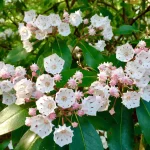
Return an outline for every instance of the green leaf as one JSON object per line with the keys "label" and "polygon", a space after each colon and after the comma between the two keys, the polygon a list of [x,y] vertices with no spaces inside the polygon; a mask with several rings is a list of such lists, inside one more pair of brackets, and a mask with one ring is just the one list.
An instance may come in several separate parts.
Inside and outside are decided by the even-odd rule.
{"label": "green leaf", "polygon": [[77,121],[78,123],[78,127],[73,129],[75,130],[74,131],[73,142],[69,145],[70,149],[71,150],[76,150],[78,148],[80,150],[103,150],[103,148],[100,138],[98,134],[94,128],[87,120],[82,117],[83,118],[80,118],[76,116]]}
{"label": "green leaf", "polygon": [[43,55],[40,55],[37,61],[37,66],[38,64],[39,69],[38,73],[41,74],[44,72],[44,59]]}
{"label": "green leaf", "polygon": [[7,107],[0,112],[1,119],[0,120],[0,135],[2,135],[12,131],[19,128],[20,127],[24,125],[26,116],[28,115],[28,113],[27,109],[21,107],[14,104],[12,105],[11,105]]}
{"label": "green leaf", "polygon": [[149,129],[150,121],[150,103],[143,100],[142,100],[140,104],[140,107],[136,108],[136,111],[140,127],[141,127],[142,133],[143,133],[146,140],[149,145],[150,143],[150,127]]}
{"label": "green leaf", "polygon": [[123,25],[121,26],[113,32],[117,35],[126,35],[134,33],[132,32],[136,32],[140,31],[138,30],[134,27],[130,25]]}
{"label": "green leaf", "polygon": [[89,85],[97,79],[97,73],[92,71],[83,70],[79,68],[76,69],[72,69],[66,70],[61,73],[62,77],[62,80],[61,81],[57,83],[57,87],[62,87],[67,83],[68,79],[74,75],[76,71],[81,71],[83,73],[83,77],[82,84],[79,85],[83,87],[91,86]]}
{"label": "green leaf", "polygon": [[4,140],[1,144],[0,142],[0,150],[6,150],[6,148],[8,145],[10,141],[10,139],[6,139],[8,140]]}
{"label": "green leaf", "polygon": [[18,144],[18,142],[19,142],[21,138],[29,128],[30,127],[28,127],[24,125],[25,126],[20,127],[20,128],[15,130],[11,132],[11,137],[12,143],[15,148],[16,144]]}
{"label": "green leaf", "polygon": [[115,120],[113,118],[109,113],[110,112],[98,112],[96,116],[86,116],[86,118],[95,128],[96,129],[103,130],[107,131],[108,130],[115,124],[116,124]]}
{"label": "green leaf", "polygon": [[59,39],[56,39],[54,43],[52,45],[52,50],[53,48],[52,53],[56,53],[58,55],[63,59],[65,60],[64,69],[65,70],[70,68],[72,63],[72,58],[71,53],[66,43],[67,42]]}
{"label": "green leaf", "polygon": [[26,58],[28,54],[22,47],[20,44],[18,47],[16,47],[9,52],[6,58],[5,62],[8,63],[13,63],[13,64],[17,62]]}
{"label": "green leaf", "polygon": [[95,49],[95,48],[91,46],[86,42],[80,42],[78,46],[82,49],[85,61],[85,62],[88,66],[93,68],[96,69],[97,69],[97,68],[99,64],[104,62],[104,59],[101,53],[99,53],[101,52]]}
{"label": "green leaf", "polygon": [[4,6],[4,0],[0,0],[0,10],[2,10]]}
{"label": "green leaf", "polygon": [[39,136],[32,132],[33,131],[28,130],[23,136],[20,140],[15,149],[16,150],[41,150],[39,148],[42,141],[42,140]]}
{"label": "green leaf", "polygon": [[[132,113],[126,108],[122,105],[121,106],[119,114],[116,115],[118,116],[114,118],[118,119],[118,123],[112,126],[112,128],[107,132],[109,149],[112,150],[133,150],[133,146],[134,134],[133,135],[134,128],[132,118]],[[118,108],[120,107],[116,108],[116,109],[120,109]]]}

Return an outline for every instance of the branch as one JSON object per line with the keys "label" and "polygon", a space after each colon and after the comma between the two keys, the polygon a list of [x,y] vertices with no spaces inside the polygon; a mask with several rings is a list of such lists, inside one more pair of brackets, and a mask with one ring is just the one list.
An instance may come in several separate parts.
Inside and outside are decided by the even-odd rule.
{"label": "branch", "polygon": [[68,11],[70,11],[70,8],[68,0],[65,0]]}
{"label": "branch", "polygon": [[135,21],[136,23],[136,19],[137,20],[148,12],[150,11],[150,6],[148,6],[146,10],[145,10],[135,18],[131,21],[130,25],[132,25]]}

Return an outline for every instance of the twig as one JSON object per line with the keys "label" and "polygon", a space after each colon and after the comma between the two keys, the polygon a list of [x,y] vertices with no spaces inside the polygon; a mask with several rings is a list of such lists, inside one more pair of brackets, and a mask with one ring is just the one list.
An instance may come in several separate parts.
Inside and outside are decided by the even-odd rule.
{"label": "twig", "polygon": [[68,0],[65,0],[68,11],[70,11],[70,8]]}

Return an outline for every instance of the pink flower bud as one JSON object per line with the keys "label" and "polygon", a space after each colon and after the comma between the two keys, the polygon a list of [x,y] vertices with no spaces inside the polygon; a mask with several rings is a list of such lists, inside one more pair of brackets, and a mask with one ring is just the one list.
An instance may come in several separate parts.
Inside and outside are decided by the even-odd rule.
{"label": "pink flower bud", "polygon": [[73,77],[77,80],[82,80],[83,77],[83,73],[79,71],[77,71]]}
{"label": "pink flower bud", "polygon": [[94,93],[94,89],[90,88],[89,87],[88,94],[93,94]]}
{"label": "pink flower bud", "polygon": [[84,115],[85,114],[83,110],[78,110],[78,112],[77,113],[79,117],[80,115],[80,117]]}
{"label": "pink flower bud", "polygon": [[57,83],[58,82],[62,79],[62,76],[59,74],[55,74],[57,75],[54,75],[54,79]]}
{"label": "pink flower bud", "polygon": [[113,96],[117,98],[118,96],[119,98],[119,91],[117,87],[110,87],[109,91],[111,96]]}
{"label": "pink flower bud", "polygon": [[39,91],[35,91],[34,93],[34,97],[37,99],[38,99],[44,95],[43,93]]}
{"label": "pink flower bud", "polygon": [[26,117],[25,124],[27,126],[31,126],[31,118],[30,117]]}
{"label": "pink flower bud", "polygon": [[108,76],[107,75],[105,72],[101,72],[98,74],[98,78],[100,82],[101,81],[105,82],[106,81]]}
{"label": "pink flower bud", "polygon": [[96,32],[94,28],[90,28],[88,32],[89,32],[89,35],[93,36],[97,33]]}
{"label": "pink flower bud", "polygon": [[4,72],[6,73],[1,74],[1,78],[3,79],[7,79],[11,77],[9,73],[8,72]]}
{"label": "pink flower bud", "polygon": [[25,98],[25,102],[28,102],[26,103],[30,102],[30,99],[29,98]]}
{"label": "pink flower bud", "polygon": [[64,11],[63,16],[64,18],[68,18],[69,17],[69,13],[66,11]]}
{"label": "pink flower bud", "polygon": [[80,103],[79,105],[76,101],[72,106],[73,109],[75,110],[79,108],[80,107]]}
{"label": "pink flower bud", "polygon": [[32,72],[32,77],[36,77],[37,76],[36,72]]}
{"label": "pink flower bud", "polygon": [[73,128],[75,128],[79,125],[78,124],[77,122],[73,122],[72,125]]}
{"label": "pink flower bud", "polygon": [[72,78],[70,78],[67,83],[68,83],[69,87],[73,89],[75,89],[77,86],[76,80]]}
{"label": "pink flower bud", "polygon": [[76,100],[80,100],[83,96],[83,93],[79,91],[76,91],[75,94]]}
{"label": "pink flower bud", "polygon": [[83,22],[85,25],[89,23],[89,20],[88,19],[84,19]]}
{"label": "pink flower bud", "polygon": [[29,108],[29,110],[28,114],[32,116],[35,116],[36,114],[36,108]]}
{"label": "pink flower bud", "polygon": [[52,121],[56,119],[56,114],[55,113],[51,113],[48,117],[51,121],[52,119]]}
{"label": "pink flower bud", "polygon": [[116,85],[118,81],[115,79],[111,79],[110,84],[111,86],[115,86]]}
{"label": "pink flower bud", "polygon": [[30,67],[31,71],[35,72],[40,68],[36,65],[38,64],[32,64]]}
{"label": "pink flower bud", "polygon": [[115,111],[113,106],[110,111],[109,109],[109,112],[111,115],[115,114]]}
{"label": "pink flower bud", "polygon": [[141,48],[145,48],[146,46],[146,42],[141,40],[141,42],[140,40],[137,46]]}

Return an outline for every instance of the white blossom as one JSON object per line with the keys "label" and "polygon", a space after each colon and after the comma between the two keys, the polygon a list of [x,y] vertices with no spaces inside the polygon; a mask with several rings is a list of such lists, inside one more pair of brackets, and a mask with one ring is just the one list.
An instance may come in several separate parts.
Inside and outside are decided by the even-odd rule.
{"label": "white blossom", "polygon": [[44,59],[44,67],[46,71],[47,72],[52,74],[56,74],[61,72],[63,68],[65,61],[60,57],[56,54],[53,54],[45,58]]}
{"label": "white blossom", "polygon": [[52,97],[50,96],[44,96],[42,97],[36,101],[37,108],[41,114],[48,116],[49,114],[54,112],[54,110],[56,107],[56,103]]}
{"label": "white blossom", "polygon": [[31,32],[28,27],[24,26],[24,24],[20,23],[19,26],[19,33],[21,37],[21,40],[28,40],[31,36],[32,35]]}
{"label": "white blossom", "polygon": [[51,26],[60,26],[61,22],[60,16],[57,14],[50,14],[49,17],[50,22]]}
{"label": "white blossom", "polygon": [[147,86],[143,88],[143,93],[142,91],[141,97],[142,99],[148,102],[150,101],[150,85],[147,85]]}
{"label": "white blossom", "polygon": [[58,106],[59,106],[65,109],[66,108],[68,108],[72,106],[75,102],[75,94],[72,89],[65,88],[61,88],[56,94],[55,101],[57,102]]}
{"label": "white blossom", "polygon": [[127,91],[127,93],[123,93],[122,100],[123,105],[125,105],[128,109],[135,108],[140,106],[140,98],[141,94],[134,91]]}
{"label": "white blossom", "polygon": [[13,83],[11,81],[7,80],[4,80],[0,82],[0,87],[2,91],[3,92],[7,92],[11,91],[13,87]]}
{"label": "white blossom", "polygon": [[103,52],[106,45],[105,41],[103,40],[98,40],[97,44],[96,42],[94,46],[94,47],[101,52],[102,50]]}
{"label": "white blossom", "polygon": [[19,66],[15,68],[15,75],[18,76],[25,76],[26,74],[26,69],[20,66]]}
{"label": "white blossom", "polygon": [[37,78],[36,84],[36,88],[37,90],[42,92],[43,93],[48,93],[53,90],[54,90],[54,84],[55,86],[54,79],[48,74],[43,74]]}
{"label": "white blossom", "polygon": [[59,34],[63,36],[67,36],[71,33],[70,28],[68,23],[61,23],[58,27]]}
{"label": "white blossom", "polygon": [[43,31],[47,29],[51,26],[51,22],[49,18],[49,16],[39,15],[36,19],[36,21],[34,23],[39,29]]}
{"label": "white blossom", "polygon": [[116,54],[116,58],[121,61],[126,62],[130,61],[133,57],[134,55],[134,50],[130,44],[128,43],[125,44],[120,46],[117,46]]}
{"label": "white blossom", "polygon": [[25,14],[24,18],[24,22],[33,24],[33,22],[34,22],[36,18],[36,14],[35,10],[31,10],[27,11],[23,14]]}
{"label": "white blossom", "polygon": [[83,21],[81,15],[81,11],[79,10],[74,13],[71,13],[69,17],[69,21],[72,26],[74,26],[78,27],[82,22]]}
{"label": "white blossom", "polygon": [[125,69],[125,72],[128,74],[126,75],[130,75],[128,76],[134,79],[139,79],[144,75],[145,71],[145,69],[135,61],[129,61],[131,62],[127,62]]}
{"label": "white blossom", "polygon": [[2,101],[3,104],[10,105],[16,102],[16,95],[11,92],[3,92],[3,96]]}
{"label": "white blossom", "polygon": [[47,117],[40,115],[36,115],[38,116],[34,116],[30,118],[31,122],[31,125],[30,130],[32,131],[41,137],[42,139],[50,134],[52,131],[53,124],[51,122]]}
{"label": "white blossom", "polygon": [[70,126],[68,127],[66,127],[65,123],[63,126],[59,126],[59,128],[55,128],[54,135],[54,140],[56,144],[57,144],[61,147],[65,146],[63,145],[67,145],[71,143],[72,143],[73,132],[70,128]]}

